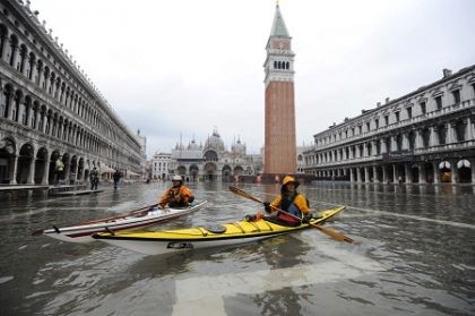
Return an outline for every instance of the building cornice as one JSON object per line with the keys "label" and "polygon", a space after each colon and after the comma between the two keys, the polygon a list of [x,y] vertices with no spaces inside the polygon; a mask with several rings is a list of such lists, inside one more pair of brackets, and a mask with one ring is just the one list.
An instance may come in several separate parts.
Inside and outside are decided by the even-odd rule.
{"label": "building cornice", "polygon": [[402,101],[408,98],[416,96],[419,94],[423,94],[432,88],[444,83],[449,82],[470,72],[475,70],[475,65],[474,65],[463,68],[457,72],[451,75],[438,80],[428,85],[420,87],[420,88],[398,98],[392,100],[385,104],[375,108],[367,110],[363,113],[342,123],[332,126],[328,129],[313,135],[314,138],[321,136],[331,130],[335,130],[341,128],[345,126],[354,124],[357,120],[365,120],[364,117],[369,117],[376,112],[381,111],[388,111],[391,107],[395,107]]}

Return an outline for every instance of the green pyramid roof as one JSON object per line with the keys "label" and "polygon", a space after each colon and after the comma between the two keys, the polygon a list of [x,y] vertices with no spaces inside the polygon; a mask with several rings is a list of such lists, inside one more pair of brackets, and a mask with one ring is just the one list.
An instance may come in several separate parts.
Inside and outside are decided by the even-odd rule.
{"label": "green pyramid roof", "polygon": [[273,36],[290,37],[289,35],[284,21],[282,15],[280,11],[279,5],[276,5],[276,10],[274,18],[270,36],[272,37]]}

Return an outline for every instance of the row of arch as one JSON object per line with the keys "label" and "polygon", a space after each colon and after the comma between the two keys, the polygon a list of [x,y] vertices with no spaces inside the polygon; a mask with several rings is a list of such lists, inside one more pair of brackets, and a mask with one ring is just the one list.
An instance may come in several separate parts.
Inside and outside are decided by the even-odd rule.
{"label": "row of arch", "polygon": [[[432,95],[433,102],[429,103],[429,99],[425,97],[420,97],[417,102],[418,108],[408,101],[405,101],[405,106],[395,107],[393,106],[390,113],[387,109],[380,113],[372,113],[371,118],[367,117],[365,122],[356,122],[349,126],[341,126],[338,131],[333,130],[314,139],[317,146],[321,146],[330,145],[339,141],[353,137],[360,136],[366,133],[404,121],[412,119],[413,117],[424,116],[431,112],[440,111],[445,108],[456,108],[462,103],[467,102],[475,96],[475,76],[472,76],[467,83],[459,85],[455,84],[449,90],[452,98],[444,97],[444,93]],[[401,113],[406,113],[402,118]],[[418,112],[413,111],[414,107]]]}
{"label": "row of arch", "polygon": [[287,62],[283,61],[274,61],[274,69],[288,70],[290,66],[290,64],[287,60]]}
{"label": "row of arch", "polygon": [[240,165],[234,166],[234,168],[229,165],[224,165],[218,173],[218,168],[216,164],[212,162],[208,162],[203,165],[201,172],[199,166],[195,164],[190,165],[188,168],[184,165],[179,165],[176,170],[176,174],[183,176],[190,176],[192,180],[196,180],[199,176],[203,176],[208,179],[214,180],[221,176],[224,181],[229,180],[233,177],[244,175],[252,175],[254,170],[249,166],[246,168]]}
{"label": "row of arch", "polygon": [[[26,142],[20,145],[16,143],[14,139],[10,137],[6,137],[0,140],[0,183],[7,184],[11,184],[46,185],[55,184],[62,181],[63,183],[70,184],[87,180],[90,170],[95,167],[101,169],[101,162],[94,159],[90,159],[77,153],[63,152],[59,149],[51,149],[46,146],[40,146],[36,145],[31,142]],[[64,168],[61,173],[57,170],[56,165],[58,158],[63,162]]]}
{"label": "row of arch", "polygon": [[306,165],[316,165],[326,163],[336,162],[358,158],[376,156],[381,154],[394,152],[395,153],[407,151],[412,152],[417,149],[426,149],[430,147],[456,143],[461,143],[468,140],[473,140],[475,136],[473,124],[474,120],[469,117],[462,118],[449,122],[419,129],[412,129],[405,133],[401,132],[395,135],[389,136],[384,136],[379,139],[359,144],[346,146],[342,148],[325,151],[317,154],[312,153],[305,155],[305,161]]}
{"label": "row of arch", "polygon": [[79,148],[105,157],[112,160],[124,162],[128,160],[127,156],[118,150],[117,146],[112,146],[112,142],[107,142],[78,122],[55,108],[42,103],[29,94],[25,94],[22,89],[15,89],[13,84],[7,83],[0,87],[0,118],[3,118],[29,129],[36,131],[53,138],[58,141],[62,141]]}
{"label": "row of arch", "polygon": [[320,180],[339,180],[363,183],[418,183],[422,184],[429,183],[451,183],[455,184],[460,183],[475,183],[475,158],[469,158],[471,159],[438,160],[415,163],[400,163],[358,167],[315,170],[311,172]]}
{"label": "row of arch", "polygon": [[[122,133],[117,133],[116,130],[122,130],[119,126],[99,111],[93,97],[86,93],[85,89],[81,88],[79,83],[72,80],[70,75],[65,73],[63,69],[57,68],[55,71],[56,61],[52,64],[47,62],[49,58],[43,58],[45,62],[39,57],[41,54],[36,47],[31,49],[24,43],[22,43],[18,36],[4,24],[0,23],[0,58],[27,79],[41,89],[53,99],[61,108],[61,105],[89,125],[91,125],[103,135],[115,142],[121,141],[126,143],[138,152],[140,146],[128,132]],[[7,110],[4,108],[2,113],[5,117]]]}

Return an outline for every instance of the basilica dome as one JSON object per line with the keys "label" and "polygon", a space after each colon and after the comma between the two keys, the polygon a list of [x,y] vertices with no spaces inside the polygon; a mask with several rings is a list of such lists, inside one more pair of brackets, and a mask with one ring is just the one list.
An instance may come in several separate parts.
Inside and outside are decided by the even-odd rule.
{"label": "basilica dome", "polygon": [[240,139],[238,139],[236,143],[231,147],[232,152],[239,155],[245,155],[246,153],[246,146],[243,144],[242,144]]}
{"label": "basilica dome", "polygon": [[225,150],[224,145],[224,143],[219,134],[217,131],[218,130],[214,130],[212,135],[208,137],[208,138],[205,144],[205,148],[208,149],[213,149],[219,152],[221,152]]}

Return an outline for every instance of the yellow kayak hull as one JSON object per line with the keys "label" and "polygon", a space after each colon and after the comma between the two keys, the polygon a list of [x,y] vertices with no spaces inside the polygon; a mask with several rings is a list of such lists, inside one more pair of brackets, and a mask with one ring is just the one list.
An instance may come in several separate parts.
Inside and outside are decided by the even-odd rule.
{"label": "yellow kayak hull", "polygon": [[[310,224],[303,224],[293,227],[276,224],[262,219],[254,222],[240,221],[219,225],[222,232],[218,232],[216,229],[204,227],[195,227],[183,229],[156,231],[123,231],[112,233],[100,233],[93,236],[94,238],[112,245],[124,248],[149,255],[157,255],[181,250],[185,250],[223,246],[235,245],[250,242],[273,237],[293,232],[311,228]],[[332,218],[345,209],[345,207],[338,207],[320,212],[318,218],[311,221],[312,224],[320,225]]]}

